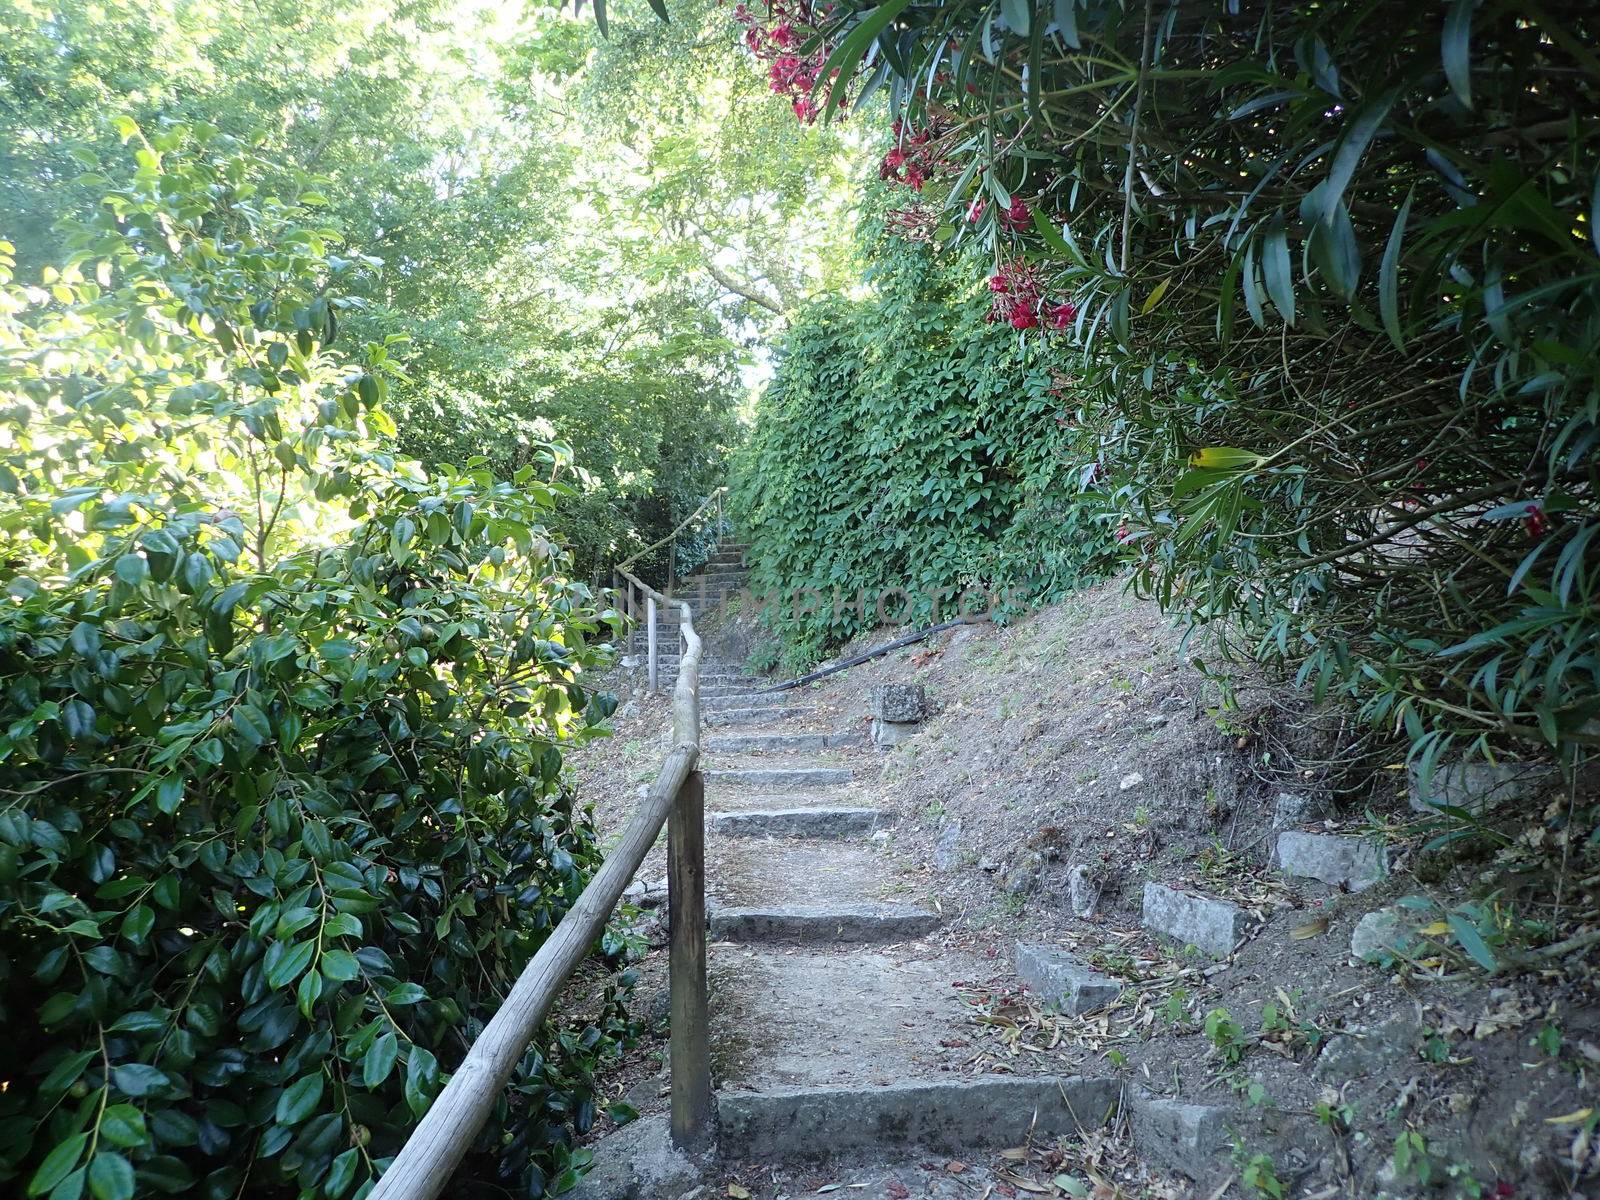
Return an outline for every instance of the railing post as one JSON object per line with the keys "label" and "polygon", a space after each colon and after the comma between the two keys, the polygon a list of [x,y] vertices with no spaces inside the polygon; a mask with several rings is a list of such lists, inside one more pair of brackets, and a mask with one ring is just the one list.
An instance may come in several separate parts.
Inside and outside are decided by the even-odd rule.
{"label": "railing post", "polygon": [[701,771],[691,771],[679,790],[668,820],[668,893],[670,924],[670,1126],[673,1143],[686,1150],[702,1148],[711,1138],[713,1118],[708,1032],[704,835],[704,792]]}
{"label": "railing post", "polygon": [[646,594],[647,629],[648,683],[650,694],[658,693],[658,647],[657,624],[657,607],[654,597]]}
{"label": "railing post", "polygon": [[676,582],[676,542],[674,541],[669,546],[667,570],[667,580],[665,592],[670,598],[674,593]]}

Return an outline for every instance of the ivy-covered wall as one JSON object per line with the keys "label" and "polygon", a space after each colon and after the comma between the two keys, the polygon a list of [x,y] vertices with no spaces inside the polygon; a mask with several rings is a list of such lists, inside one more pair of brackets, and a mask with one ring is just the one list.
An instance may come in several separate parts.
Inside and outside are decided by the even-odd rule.
{"label": "ivy-covered wall", "polygon": [[783,601],[767,610],[792,668],[819,660],[829,648],[879,622],[879,597],[887,623],[924,623],[955,616],[961,592],[969,609],[980,605],[977,592],[1000,595],[1004,612],[1026,599],[1050,599],[1076,588],[1109,563],[1114,538],[1095,485],[1093,441],[1083,436],[1050,340],[1024,342],[1008,324],[990,321],[991,302],[964,257],[884,235],[880,218],[864,223],[869,298],[817,301],[798,314],[779,346],[776,375],[758,402],[753,436],[735,464],[734,499],[752,543],[751,587],[758,596],[782,593]]}

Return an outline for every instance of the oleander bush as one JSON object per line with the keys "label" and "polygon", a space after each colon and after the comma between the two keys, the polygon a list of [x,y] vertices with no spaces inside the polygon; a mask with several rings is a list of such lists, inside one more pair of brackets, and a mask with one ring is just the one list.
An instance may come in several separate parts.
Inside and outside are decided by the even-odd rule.
{"label": "oleander bush", "polygon": [[1220,654],[1255,658],[1293,674],[1319,695],[1344,696],[1380,727],[1406,731],[1425,765],[1449,750],[1575,753],[1600,741],[1596,602],[1600,557],[1596,443],[1600,443],[1600,273],[1597,190],[1600,162],[1600,28],[1592,5],[1131,3],[1127,0],[955,0],[913,6],[905,0],[772,0],[764,12],[741,9],[748,44],[804,120],[887,101],[895,129],[880,171],[904,196],[895,224],[945,247],[981,246],[971,269],[991,275],[994,319],[1072,378],[1072,396],[1098,438],[1105,514],[1128,525],[1127,556],[1140,589],[1190,616]]}
{"label": "oleander bush", "polygon": [[[587,687],[601,654],[602,621],[542,525],[556,495],[529,467],[513,484],[475,468],[426,472],[395,457],[383,405],[389,346],[339,346],[343,281],[370,264],[337,248],[310,181],[273,197],[259,181],[286,173],[206,126],[143,132],[123,123],[138,169],[70,239],[71,258],[33,287],[11,281],[11,247],[0,247],[0,890],[0,1018],[9,1051],[0,1073],[0,1189],[9,1195],[124,1200],[137,1195],[359,1197],[414,1125],[526,961],[577,896],[599,858],[593,826],[562,777],[563,748],[592,734],[613,701]],[[463,1179],[536,1196],[573,1180],[572,1134],[594,1119],[593,1066],[627,1031],[614,994],[589,1014],[557,1024],[526,1053]]]}

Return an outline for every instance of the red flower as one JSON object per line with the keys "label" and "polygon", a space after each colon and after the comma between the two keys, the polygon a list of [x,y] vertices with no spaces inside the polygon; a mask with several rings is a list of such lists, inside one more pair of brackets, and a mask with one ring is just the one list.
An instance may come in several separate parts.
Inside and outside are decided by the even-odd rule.
{"label": "red flower", "polygon": [[1038,327],[1040,322],[1037,312],[1033,308],[1020,305],[1014,305],[1009,319],[1012,327],[1018,330],[1025,330]]}
{"label": "red flower", "polygon": [[814,122],[819,112],[815,103],[808,96],[794,101],[793,108],[798,119],[807,124]]}
{"label": "red flower", "polygon": [[785,22],[775,27],[770,34],[771,40],[777,45],[784,48],[791,46],[798,39],[790,23]]}
{"label": "red flower", "polygon": [[981,218],[987,207],[986,201],[980,197],[973,200],[967,212],[967,221],[975,225]]}
{"label": "red flower", "polygon": [[913,162],[906,165],[904,177],[904,182],[915,190],[921,190],[927,178],[923,168],[920,164]]}
{"label": "red flower", "polygon": [[898,181],[901,177],[901,169],[906,161],[906,156],[903,150],[897,147],[889,151],[884,157],[880,166],[880,179]]}
{"label": "red flower", "polygon": [[1048,312],[1051,327],[1057,330],[1062,330],[1068,328],[1077,316],[1077,311],[1075,304],[1069,300],[1051,306]]}
{"label": "red flower", "polygon": [[1538,504],[1529,504],[1524,522],[1525,527],[1530,540],[1535,541],[1542,540],[1549,527],[1548,519]]}
{"label": "red flower", "polygon": [[1031,213],[1024,201],[1019,198],[1013,198],[1008,208],[1000,215],[999,220],[1004,227],[1015,232],[1019,232],[1030,227],[1032,223]]}
{"label": "red flower", "polygon": [[1006,274],[1003,272],[993,275],[989,280],[989,291],[996,293],[1008,293],[1010,289],[1010,283]]}
{"label": "red flower", "polygon": [[753,52],[760,51],[763,34],[759,28],[753,26],[747,30],[743,38],[748,48]]}

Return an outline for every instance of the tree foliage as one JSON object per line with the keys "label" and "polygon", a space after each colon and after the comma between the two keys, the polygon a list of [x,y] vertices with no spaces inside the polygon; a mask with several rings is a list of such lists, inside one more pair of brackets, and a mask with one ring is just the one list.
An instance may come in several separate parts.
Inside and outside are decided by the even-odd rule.
{"label": "tree foliage", "polygon": [[[317,188],[212,127],[140,129],[121,121],[137,165],[65,239],[66,261],[32,288],[11,283],[11,245],[0,245],[0,555],[8,567],[0,623],[0,1014],[11,1048],[0,1091],[0,1182],[13,1195],[124,1200],[136,1194],[349,1196],[360,1193],[409,1131],[525,962],[575,898],[599,858],[592,824],[561,779],[563,746],[591,735],[611,702],[586,687],[604,627],[544,526],[562,489],[525,470],[514,485],[478,468],[429,472],[396,457],[382,403],[393,360],[384,341],[340,349],[360,302],[342,292],[364,260],[337,253]],[[469,1169],[534,1196],[572,1176],[571,1133],[594,1118],[591,1065],[624,1030],[612,1005],[591,1026],[558,1030],[526,1053]]]}
{"label": "tree foliage", "polygon": [[[1008,321],[1034,340],[1066,302],[1077,346],[1058,353],[1101,440],[1109,494],[1130,526],[1137,586],[1207,625],[1224,649],[1285,666],[1317,692],[1351,697],[1377,725],[1404,728],[1428,759],[1455,742],[1568,748],[1595,742],[1600,700],[1594,596],[1600,579],[1600,514],[1595,510],[1600,300],[1594,201],[1600,157],[1600,68],[1592,9],[1581,6],[1278,4],[1251,7],[1088,0],[812,4],[774,3],[756,36],[785,39],[813,71],[823,109],[882,93],[899,124],[883,173],[906,184],[904,225],[987,248]],[[1021,272],[1038,280],[1019,305],[1005,282]]]}
{"label": "tree foliage", "polygon": [[799,669],[822,657],[830,646],[880,624],[948,620],[962,612],[1011,611],[1028,600],[1058,598],[1110,563],[1112,541],[1088,496],[1099,487],[1093,439],[1086,437],[1049,357],[988,319],[989,299],[977,290],[969,253],[934,254],[917,244],[884,239],[881,213],[864,223],[872,295],[859,301],[825,300],[802,309],[777,348],[775,377],[758,401],[752,436],[735,461],[734,501],[752,538],[752,590],[772,599],[768,618],[788,644],[788,664]]}

